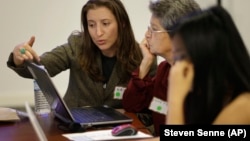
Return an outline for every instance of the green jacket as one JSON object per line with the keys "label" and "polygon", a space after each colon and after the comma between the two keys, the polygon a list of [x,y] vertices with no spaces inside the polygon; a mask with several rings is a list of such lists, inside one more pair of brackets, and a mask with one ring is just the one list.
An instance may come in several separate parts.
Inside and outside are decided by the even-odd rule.
{"label": "green jacket", "polygon": [[[118,76],[119,72],[117,68],[119,68],[119,63],[116,63],[113,70],[105,89],[103,87],[104,83],[100,82],[96,82],[91,79],[85,72],[81,70],[80,66],[77,60],[77,55],[80,51],[82,40],[82,36],[76,34],[72,34],[68,39],[68,43],[62,45],[55,48],[51,52],[46,52],[40,56],[41,62],[45,67],[50,75],[52,77],[63,71],[69,69],[69,80],[68,87],[64,96],[64,99],[69,108],[75,107],[88,106],[92,106],[107,105],[116,108],[122,108],[121,100],[114,99],[114,90],[116,86],[121,86],[126,87],[128,82],[121,81]],[[32,78],[31,74],[29,73],[27,68],[23,67],[24,68],[16,68],[13,62],[13,55],[11,54],[7,63],[8,66],[21,76],[27,78]],[[96,58],[100,68],[102,68],[101,57],[100,53]]]}

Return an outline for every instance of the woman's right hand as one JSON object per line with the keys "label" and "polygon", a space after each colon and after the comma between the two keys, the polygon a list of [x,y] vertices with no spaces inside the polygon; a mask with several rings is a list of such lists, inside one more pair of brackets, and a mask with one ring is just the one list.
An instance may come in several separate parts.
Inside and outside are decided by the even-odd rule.
{"label": "woman's right hand", "polygon": [[150,70],[151,66],[155,59],[155,55],[150,52],[149,45],[146,39],[144,38],[140,44],[140,48],[143,55],[143,59],[140,65],[139,76],[139,78],[143,79],[148,73]]}
{"label": "woman's right hand", "polygon": [[155,55],[150,52],[150,50],[148,42],[145,37],[141,42],[140,44],[140,48],[142,52],[143,56],[143,59],[152,62],[150,61],[154,61],[155,57]]}
{"label": "woman's right hand", "polygon": [[169,75],[168,91],[167,94],[168,108],[166,120],[166,124],[183,124],[185,123],[184,112],[183,108],[185,98],[189,92],[192,88],[193,81],[194,75],[194,71],[193,64],[190,62],[186,60],[180,60],[175,62],[175,64],[171,67]]}
{"label": "woman's right hand", "polygon": [[24,43],[19,44],[16,46],[15,47],[13,51],[13,59],[16,66],[17,67],[22,66],[25,60],[34,60],[35,58],[35,61],[39,62],[40,60],[39,56],[37,54],[32,48],[33,45],[35,41],[35,37],[33,36],[32,36],[29,41],[28,41]]}
{"label": "woman's right hand", "polygon": [[179,99],[184,100],[184,99],[188,93],[188,92],[192,90],[192,87],[194,75],[194,70],[193,65],[191,62],[184,60],[179,60],[181,61],[176,61],[174,65],[171,67],[169,75],[168,95],[169,98],[167,99],[175,98]]}

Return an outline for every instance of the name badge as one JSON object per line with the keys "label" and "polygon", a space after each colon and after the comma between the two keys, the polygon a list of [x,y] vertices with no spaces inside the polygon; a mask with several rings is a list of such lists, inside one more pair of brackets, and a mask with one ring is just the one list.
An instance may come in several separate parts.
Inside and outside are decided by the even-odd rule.
{"label": "name badge", "polygon": [[151,101],[149,109],[155,112],[166,115],[167,113],[167,102],[155,97],[153,97],[152,101]]}
{"label": "name badge", "polygon": [[114,99],[122,99],[124,92],[126,89],[125,87],[117,86],[116,85],[114,92]]}

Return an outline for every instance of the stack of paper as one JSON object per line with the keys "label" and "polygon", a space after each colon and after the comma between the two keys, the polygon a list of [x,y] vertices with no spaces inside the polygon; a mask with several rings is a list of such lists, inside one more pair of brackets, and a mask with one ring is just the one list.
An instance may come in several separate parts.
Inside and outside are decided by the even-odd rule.
{"label": "stack of paper", "polygon": [[8,120],[8,122],[11,121],[17,121],[21,119],[19,117],[16,110],[14,109],[2,107],[0,107],[0,119],[1,123],[3,121],[7,122]]}

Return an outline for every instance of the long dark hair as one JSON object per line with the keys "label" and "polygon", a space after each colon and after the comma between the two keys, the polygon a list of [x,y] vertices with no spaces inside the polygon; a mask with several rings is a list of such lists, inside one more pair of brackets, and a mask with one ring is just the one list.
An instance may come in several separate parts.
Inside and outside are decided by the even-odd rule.
{"label": "long dark hair", "polygon": [[180,35],[193,64],[195,73],[192,92],[189,93],[185,101],[184,107],[185,121],[188,124],[198,123],[199,124],[211,124],[224,107],[225,106],[241,93],[250,91],[250,57],[238,30],[229,13],[223,8],[219,6],[215,6],[198,14],[193,14],[189,17],[184,19],[176,30],[176,34]]}
{"label": "long dark hair", "polygon": [[[118,38],[114,46],[117,47],[116,55],[117,61],[120,66],[119,69],[120,69],[119,73],[122,80],[127,80],[129,75],[137,67],[138,67],[142,59],[142,55],[140,50],[139,45],[136,40],[133,32],[129,17],[124,6],[120,0],[90,0],[82,7],[81,19],[83,31],[83,41],[82,50],[79,59],[82,69],[90,75],[92,79],[98,81],[102,81],[103,77],[100,69],[97,64],[96,59],[97,54],[101,52],[93,42],[90,36],[87,25],[87,14],[89,10],[98,7],[105,7],[109,9],[114,15],[117,21],[118,25]],[[121,70],[126,70],[125,72]]]}

